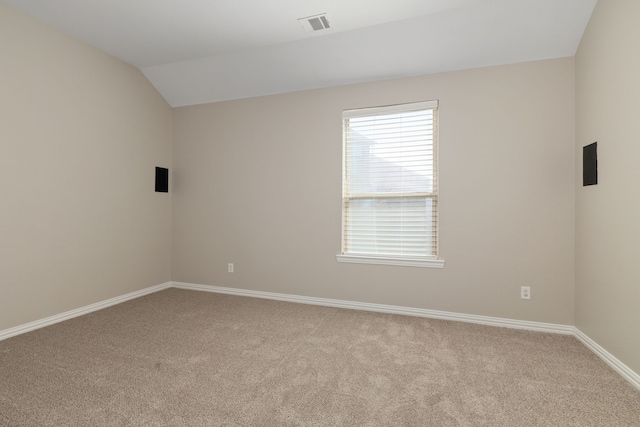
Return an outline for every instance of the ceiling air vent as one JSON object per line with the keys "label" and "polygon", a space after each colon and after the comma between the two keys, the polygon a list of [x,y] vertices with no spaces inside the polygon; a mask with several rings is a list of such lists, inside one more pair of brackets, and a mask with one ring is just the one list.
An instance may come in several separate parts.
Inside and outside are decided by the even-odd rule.
{"label": "ceiling air vent", "polygon": [[307,33],[311,33],[324,30],[330,28],[330,24],[326,15],[326,13],[312,16],[298,19],[298,20]]}

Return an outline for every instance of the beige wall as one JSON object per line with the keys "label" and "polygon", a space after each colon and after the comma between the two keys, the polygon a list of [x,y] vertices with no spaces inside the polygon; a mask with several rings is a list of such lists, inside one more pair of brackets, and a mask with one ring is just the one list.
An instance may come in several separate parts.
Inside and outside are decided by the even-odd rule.
{"label": "beige wall", "polygon": [[[640,166],[640,57],[637,50],[640,45],[640,2],[627,0],[605,0],[598,3],[582,40],[576,58],[576,158],[579,165],[576,169],[576,326],[595,341],[636,372],[640,372],[640,260]],[[598,141],[599,181],[598,186],[582,187],[582,146]]]}
{"label": "beige wall", "polygon": [[[179,108],[174,110],[173,279],[179,281],[310,296],[397,305],[563,324],[574,323],[574,59],[566,58],[348,86]],[[335,257],[340,249],[341,167],[341,111],[346,109],[427,100],[440,99],[440,174],[441,256],[447,261],[444,269],[338,264]],[[520,285],[532,286],[532,300],[520,300]],[[227,274],[227,262],[235,263],[236,273]]]}
{"label": "beige wall", "polygon": [[0,330],[43,318],[170,280],[170,197],[153,192],[155,166],[171,166],[171,109],[138,70],[44,25],[0,3]]}

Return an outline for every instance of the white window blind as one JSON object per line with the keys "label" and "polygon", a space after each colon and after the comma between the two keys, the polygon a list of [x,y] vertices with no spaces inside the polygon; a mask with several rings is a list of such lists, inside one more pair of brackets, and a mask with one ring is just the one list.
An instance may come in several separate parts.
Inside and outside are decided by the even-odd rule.
{"label": "white window blind", "polygon": [[437,258],[438,240],[437,145],[437,123],[438,101],[417,103],[347,111],[343,113],[343,180],[342,255],[416,259]]}

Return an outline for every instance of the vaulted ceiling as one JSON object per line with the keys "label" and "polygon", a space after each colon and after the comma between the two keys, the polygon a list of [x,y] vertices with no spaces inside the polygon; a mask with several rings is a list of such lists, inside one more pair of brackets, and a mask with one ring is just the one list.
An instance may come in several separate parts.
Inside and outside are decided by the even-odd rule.
{"label": "vaulted ceiling", "polygon": [[[574,55],[597,0],[1,0],[36,18],[139,68],[172,106],[181,106],[353,83],[568,56]],[[331,28],[311,33],[305,31],[298,19],[325,13]]]}

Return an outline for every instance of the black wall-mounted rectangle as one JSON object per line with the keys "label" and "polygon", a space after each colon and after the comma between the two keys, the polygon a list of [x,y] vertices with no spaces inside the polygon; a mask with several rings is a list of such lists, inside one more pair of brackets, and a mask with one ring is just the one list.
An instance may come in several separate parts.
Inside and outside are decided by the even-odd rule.
{"label": "black wall-mounted rectangle", "polygon": [[597,142],[593,143],[583,147],[583,186],[595,185],[598,184],[597,155]]}
{"label": "black wall-mounted rectangle", "polygon": [[155,192],[163,192],[168,193],[169,185],[169,172],[167,168],[155,167]]}

